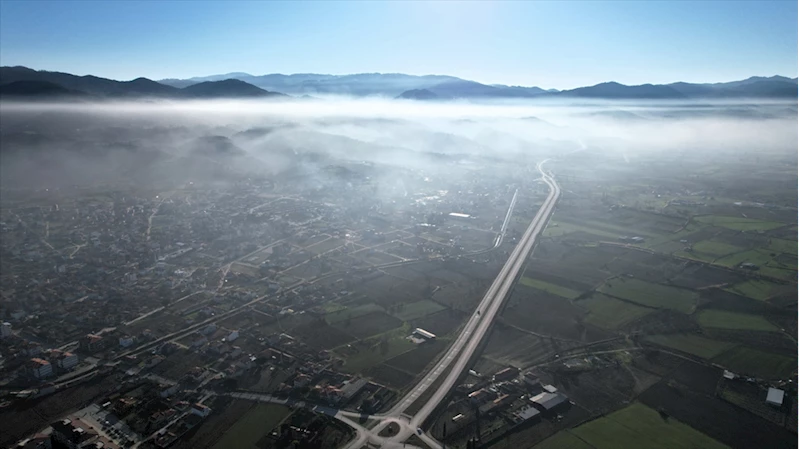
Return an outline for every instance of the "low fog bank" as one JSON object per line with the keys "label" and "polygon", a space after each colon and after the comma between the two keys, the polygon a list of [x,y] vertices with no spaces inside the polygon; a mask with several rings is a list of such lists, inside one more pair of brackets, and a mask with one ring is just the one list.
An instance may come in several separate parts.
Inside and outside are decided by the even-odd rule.
{"label": "low fog bank", "polygon": [[313,175],[323,168],[344,161],[384,164],[403,169],[431,171],[444,170],[450,164],[480,164],[497,158],[525,163],[585,148],[595,151],[618,151],[627,154],[650,151],[697,151],[711,155],[735,151],[797,153],[797,103],[585,102],[521,103],[434,103],[406,101],[327,99],[300,101],[202,101],[84,104],[0,103],[0,180],[4,188],[49,188],[76,185],[118,184],[177,185],[188,182],[233,182],[248,177]]}

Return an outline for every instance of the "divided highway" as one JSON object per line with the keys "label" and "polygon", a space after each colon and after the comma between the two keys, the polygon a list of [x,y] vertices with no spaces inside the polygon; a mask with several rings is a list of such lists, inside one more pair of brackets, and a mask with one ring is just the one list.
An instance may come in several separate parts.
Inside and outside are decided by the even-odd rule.
{"label": "divided highway", "polygon": [[[543,168],[546,160],[536,165],[544,181],[550,188],[550,193],[475,311],[470,318],[455,341],[432,369],[385,415],[375,415],[370,418],[381,420],[380,424],[368,431],[362,428],[358,429],[358,435],[346,448],[351,449],[361,449],[367,442],[382,447],[394,447],[415,433],[429,446],[434,449],[440,448],[441,444],[418,429],[447,395],[475,353],[490,327],[503,302],[514,285],[518,276],[533,248],[537,237],[545,227],[553,211],[561,192],[556,182]],[[425,393],[450,366],[449,372],[434,393],[413,417],[406,416],[405,411]],[[392,422],[399,424],[401,430],[391,437],[379,437],[379,432]]]}

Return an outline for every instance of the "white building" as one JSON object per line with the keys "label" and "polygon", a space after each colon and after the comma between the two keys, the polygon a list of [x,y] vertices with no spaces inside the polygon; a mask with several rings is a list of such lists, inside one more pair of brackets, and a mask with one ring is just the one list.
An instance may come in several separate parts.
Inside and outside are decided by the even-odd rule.
{"label": "white building", "polygon": [[783,403],[784,399],[785,392],[782,390],[774,388],[769,388],[768,391],[766,401],[767,404],[777,407],[781,407]]}
{"label": "white building", "polygon": [[29,363],[29,369],[34,378],[41,379],[51,376],[53,374],[52,365],[46,360],[39,358],[32,358]]}
{"label": "white building", "polygon": [[78,357],[76,354],[69,352],[65,352],[58,357],[56,363],[58,367],[64,370],[68,370],[74,368],[78,363]]}
{"label": "white building", "polygon": [[3,322],[0,326],[0,338],[6,338],[12,335],[12,327],[11,323],[5,322]]}
{"label": "white building", "polygon": [[135,338],[129,335],[125,335],[119,338],[119,345],[124,348],[126,348],[132,346],[135,342]]}
{"label": "white building", "polygon": [[236,340],[239,336],[239,332],[237,330],[234,330],[228,335],[227,340],[228,342],[232,342]]}
{"label": "white building", "polygon": [[204,404],[195,403],[191,408],[191,413],[195,415],[203,417],[207,417],[211,412],[211,410],[208,406],[202,405]]}

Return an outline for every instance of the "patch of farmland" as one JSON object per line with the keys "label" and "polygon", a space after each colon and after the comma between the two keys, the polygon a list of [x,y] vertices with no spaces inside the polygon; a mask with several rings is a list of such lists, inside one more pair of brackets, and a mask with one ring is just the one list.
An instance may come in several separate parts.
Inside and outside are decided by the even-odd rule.
{"label": "patch of farmland", "polygon": [[373,312],[359,317],[338,322],[334,325],[347,333],[359,338],[365,338],[376,334],[385,332],[396,328],[402,325],[401,321],[383,312]]}
{"label": "patch of farmland", "polygon": [[401,303],[394,308],[398,309],[391,314],[403,321],[411,321],[440,311],[446,308],[437,303],[429,300],[422,300],[409,303]]}
{"label": "patch of farmland", "polygon": [[776,354],[745,346],[739,346],[713,359],[713,361],[725,367],[734,372],[745,375],[749,375],[767,379],[784,379],[796,373],[797,358],[784,355]]}
{"label": "patch of farmland", "polygon": [[609,337],[607,332],[583,324],[583,319],[586,314],[585,310],[558,296],[519,285],[515,288],[502,313],[503,320],[514,326],[541,334],[578,341],[596,341]]}
{"label": "patch of farmland", "polygon": [[418,345],[416,348],[385,361],[385,364],[409,373],[417,374],[423,371],[425,367],[443,351],[447,347],[447,342],[443,340],[435,340]]}
{"label": "patch of farmland", "polygon": [[740,252],[745,249],[722,242],[710,240],[704,240],[694,244],[693,249],[694,251],[708,254],[712,256],[719,257]]}
{"label": "patch of farmland", "polygon": [[385,309],[378,305],[373,303],[366,304],[354,307],[349,307],[332,312],[325,315],[325,320],[330,324],[335,324],[354,319],[371,313],[380,312],[384,312]]}
{"label": "patch of farmland", "polygon": [[724,290],[757,300],[764,301],[773,296],[779,295],[783,293],[790,292],[796,293],[796,285],[791,286],[779,284],[767,280],[755,279],[751,279],[744,282],[736,284]]}
{"label": "patch of farmland", "polygon": [[315,254],[319,254],[327,252],[332,250],[345,244],[347,242],[343,239],[337,238],[331,238],[326,240],[325,240],[307,247],[306,250],[311,253]]}
{"label": "patch of farmland", "polygon": [[708,339],[697,335],[687,334],[671,334],[667,335],[652,335],[645,338],[646,341],[662,346],[694,355],[707,359],[711,359],[728,350],[734,347],[734,343]]}
{"label": "patch of farmland", "polygon": [[597,449],[614,449],[622,447],[641,447],[641,443],[645,440],[647,449],[665,449],[699,447],[706,449],[716,448],[720,449],[728,447],[689,426],[674,419],[666,420],[656,411],[640,403],[635,403],[623,409],[575,428],[570,432]]}
{"label": "patch of farmland", "polygon": [[451,309],[447,309],[439,312],[415,319],[410,320],[410,324],[414,327],[422,328],[439,336],[447,335],[457,329],[465,319],[467,315],[465,313]]}
{"label": "patch of farmland", "polygon": [[483,353],[484,357],[502,365],[511,363],[518,366],[525,366],[541,360],[561,350],[568,349],[576,344],[538,337],[498,323],[492,331],[487,344]]}
{"label": "patch of farmland", "polygon": [[391,388],[402,389],[414,379],[414,376],[391,366],[385,364],[381,364],[372,367],[365,371],[364,375],[373,379],[376,383],[384,385]]}
{"label": "patch of farmland", "polygon": [[698,222],[727,228],[740,231],[765,231],[778,228],[784,226],[783,223],[738,217],[713,215],[694,218]]}
{"label": "patch of farmland", "polygon": [[791,254],[795,256],[797,255],[797,240],[790,240],[784,239],[774,238],[769,240],[768,249],[777,252]]}
{"label": "patch of farmland", "polygon": [[[721,442],[737,448],[754,448],[787,449],[796,447],[796,435],[759,417],[715,397],[692,391],[686,387],[660,382],[640,395],[639,400],[653,409],[661,409],[668,414],[669,420],[678,420]],[[759,429],[755,433],[752,429]]]}
{"label": "patch of farmland", "polygon": [[398,329],[387,334],[360,342],[353,343],[347,348],[340,347],[336,351],[345,357],[345,363],[342,369],[347,372],[354,373],[358,373],[383,362],[407,351],[414,349],[416,345],[405,337],[410,333],[404,329]]}
{"label": "patch of farmland", "polygon": [[635,279],[614,278],[601,286],[598,290],[605,294],[637,303],[648,307],[672,309],[684,313],[691,313],[695,308],[698,295],[692,291],[643,281]]}
{"label": "patch of farmland", "polygon": [[259,404],[250,410],[229,429],[216,443],[213,447],[215,449],[237,448],[248,449],[257,449],[259,440],[280,424],[284,419],[290,415],[292,411],[287,407],[274,404]]}
{"label": "patch of farmland", "polygon": [[653,312],[653,310],[648,308],[642,307],[599,293],[594,293],[589,297],[577,302],[578,305],[587,309],[589,313],[585,320],[586,322],[605,329],[615,329],[627,323]]}
{"label": "patch of farmland", "polygon": [[672,278],[670,283],[675,286],[690,288],[700,288],[715,285],[733,283],[743,279],[741,274],[728,270],[690,262],[684,266],[684,267],[680,273]]}
{"label": "patch of farmland", "polygon": [[713,309],[708,309],[700,311],[696,315],[697,321],[703,327],[742,330],[769,331],[777,331],[777,328],[763,317],[759,315],[732,312]]}
{"label": "patch of farmland", "polygon": [[292,333],[297,337],[301,338],[309,347],[320,349],[330,349],[353,341],[356,338],[329,324],[325,320],[320,320],[295,328]]}
{"label": "patch of farmland", "polygon": [[774,257],[766,250],[758,249],[741,252],[720,258],[715,261],[717,264],[729,267],[736,267],[745,262],[751,263],[762,266],[768,262]]}
{"label": "patch of farmland", "polygon": [[522,277],[519,282],[523,285],[547,292],[568,299],[573,299],[579,296],[580,292],[572,289],[548,282],[541,280],[528,277]]}
{"label": "patch of farmland", "polygon": [[570,430],[563,430],[549,438],[534,446],[537,449],[593,449],[593,446],[585,442],[578,437],[572,434]]}

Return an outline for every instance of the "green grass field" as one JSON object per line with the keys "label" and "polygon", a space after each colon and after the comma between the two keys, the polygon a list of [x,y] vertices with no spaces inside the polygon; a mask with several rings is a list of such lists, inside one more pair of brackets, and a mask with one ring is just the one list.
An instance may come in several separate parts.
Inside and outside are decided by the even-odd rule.
{"label": "green grass field", "polygon": [[[719,449],[728,447],[673,418],[663,419],[658,412],[640,403],[635,403],[627,407],[604,417],[589,422],[567,431],[592,447],[598,449],[640,448],[657,449],[697,448],[708,449]],[[579,449],[583,447],[568,438],[561,438],[550,444],[548,439],[538,446],[548,449],[573,448]]]}
{"label": "green grass field", "polygon": [[646,337],[647,341],[669,348],[695,355],[707,359],[711,359],[734,347],[734,343],[708,339],[697,335],[681,334],[671,334],[669,335],[654,335]]}
{"label": "green grass field", "polygon": [[353,354],[349,354],[344,351],[339,351],[345,359],[345,363],[342,369],[347,372],[354,373],[362,372],[367,369],[415,348],[415,344],[406,338],[411,333],[409,328],[403,327],[389,332],[384,335],[388,341],[385,350],[381,349],[380,342],[383,336],[375,337],[365,340],[366,346],[363,347],[359,346],[360,352]]}
{"label": "green grass field", "polygon": [[768,247],[769,250],[778,252],[796,255],[797,253],[797,241],[793,240],[789,240],[776,238],[771,238]]}
{"label": "green grass field", "polygon": [[672,309],[684,313],[693,313],[698,295],[693,291],[652,283],[630,278],[616,278],[602,285],[598,290],[603,293],[650,307]]}
{"label": "green grass field", "polygon": [[722,242],[710,240],[703,240],[693,245],[694,251],[712,255],[718,257],[736,253],[743,251],[745,249]]}
{"label": "green grass field", "polygon": [[446,308],[437,303],[429,300],[422,300],[410,303],[403,303],[401,307],[398,311],[392,313],[394,316],[404,321],[408,321],[430,315]]}
{"label": "green grass field", "polygon": [[723,366],[736,373],[756,376],[768,379],[783,379],[796,373],[797,362],[796,358],[783,355],[766,352],[750,347],[740,346],[713,359],[713,361]]}
{"label": "green grass field", "polygon": [[700,325],[704,327],[740,330],[768,331],[778,331],[777,327],[772,324],[763,317],[758,315],[740,313],[711,309],[703,310],[696,314],[696,318]]}
{"label": "green grass field", "polygon": [[716,260],[716,263],[728,267],[735,267],[745,262],[753,263],[760,266],[764,265],[772,259],[771,253],[769,251],[762,249],[758,249],[754,250],[750,250],[737,253],[720,258]]}
{"label": "green grass field", "polygon": [[653,312],[652,309],[642,307],[607,296],[600,293],[594,293],[592,296],[584,300],[580,300],[576,304],[587,309],[590,312],[585,321],[596,326],[606,329],[616,329],[622,325]]}
{"label": "green grass field", "polygon": [[593,449],[593,446],[581,440],[577,437],[571,434],[569,430],[565,430],[559,432],[535,446],[535,449]]}
{"label": "green grass field", "polygon": [[258,449],[257,444],[259,440],[282,422],[292,411],[288,408],[283,406],[272,404],[259,404],[250,410],[229,429],[222,436],[214,445],[212,449],[242,448],[240,449]]}
{"label": "green grass field", "polygon": [[722,216],[712,215],[710,216],[704,216],[695,218],[698,222],[740,231],[753,231],[762,230],[764,231],[778,228],[784,226],[783,223],[738,217]]}
{"label": "green grass field", "polygon": [[384,312],[383,308],[373,303],[365,304],[351,308],[339,309],[325,315],[325,320],[330,324],[334,324],[342,322],[348,319],[352,319],[375,312]]}
{"label": "green grass field", "polygon": [[580,295],[580,292],[558,285],[540,280],[527,277],[522,277],[520,281],[521,284],[529,287],[548,292],[549,293],[569,299],[573,299]]}
{"label": "green grass field", "polygon": [[756,279],[752,279],[726,288],[725,290],[754,299],[764,301],[774,294],[778,284],[768,281]]}

